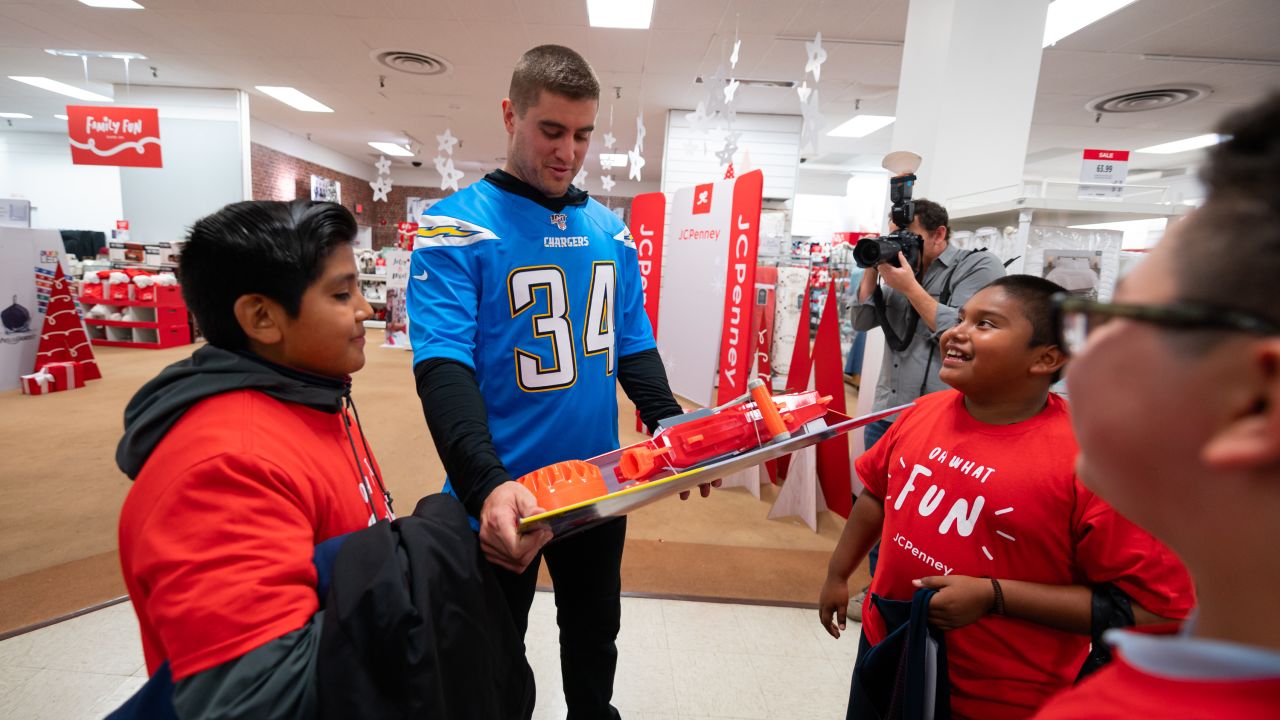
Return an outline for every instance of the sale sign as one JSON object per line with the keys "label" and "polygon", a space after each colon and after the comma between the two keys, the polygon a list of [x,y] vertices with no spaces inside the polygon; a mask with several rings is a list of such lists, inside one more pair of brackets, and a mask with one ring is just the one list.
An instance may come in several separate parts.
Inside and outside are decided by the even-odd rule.
{"label": "sale sign", "polygon": [[1083,153],[1083,157],[1078,197],[1083,198],[1108,199],[1118,200],[1122,198],[1124,182],[1126,181],[1129,151],[1086,149]]}
{"label": "sale sign", "polygon": [[73,164],[161,168],[162,164],[158,112],[157,108],[134,108],[107,106],[67,106],[69,138]]}

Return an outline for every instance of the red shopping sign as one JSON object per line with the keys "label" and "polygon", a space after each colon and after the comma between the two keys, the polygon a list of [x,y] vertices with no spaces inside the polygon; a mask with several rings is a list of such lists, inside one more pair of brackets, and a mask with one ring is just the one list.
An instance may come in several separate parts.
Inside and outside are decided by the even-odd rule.
{"label": "red shopping sign", "polygon": [[69,138],[73,164],[161,168],[162,164],[158,112],[157,108],[134,108],[107,106],[67,106]]}

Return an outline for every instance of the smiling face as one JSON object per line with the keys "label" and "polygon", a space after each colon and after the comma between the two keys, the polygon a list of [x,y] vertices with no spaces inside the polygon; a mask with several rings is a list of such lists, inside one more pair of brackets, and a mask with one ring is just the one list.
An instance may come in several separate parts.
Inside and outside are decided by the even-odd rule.
{"label": "smiling face", "polygon": [[1038,388],[1047,388],[1053,373],[1058,368],[1043,364],[1048,345],[1032,345],[1033,327],[1017,299],[1000,287],[988,287],[973,295],[959,311],[960,319],[958,324],[944,332],[939,340],[943,359],[939,378],[972,399],[988,402],[1000,402],[1007,398],[1019,398]]}
{"label": "smiling face", "polygon": [[346,245],[334,249],[326,261],[321,276],[304,291],[297,317],[283,317],[279,324],[280,342],[271,353],[264,353],[268,358],[287,366],[324,376],[341,378],[360,370],[364,364],[365,329],[363,324],[372,314],[372,308],[359,291],[357,270],[352,246]]}
{"label": "smiling face", "polygon": [[572,99],[552,91],[544,90],[539,93],[538,100],[521,115],[509,98],[503,101],[503,120],[509,136],[507,161],[504,169],[535,188],[547,197],[556,198],[563,196],[585,160],[598,108],[598,101],[593,99]]}

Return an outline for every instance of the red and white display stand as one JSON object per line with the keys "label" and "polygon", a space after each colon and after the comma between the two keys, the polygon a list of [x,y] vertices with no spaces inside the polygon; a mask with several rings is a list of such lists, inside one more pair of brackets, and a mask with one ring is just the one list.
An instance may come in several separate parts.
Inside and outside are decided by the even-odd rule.
{"label": "red and white display stand", "polygon": [[37,351],[34,371],[38,372],[50,364],[65,363],[77,363],[80,380],[100,379],[101,375],[81,318],[72,295],[70,284],[59,265],[56,269]]}

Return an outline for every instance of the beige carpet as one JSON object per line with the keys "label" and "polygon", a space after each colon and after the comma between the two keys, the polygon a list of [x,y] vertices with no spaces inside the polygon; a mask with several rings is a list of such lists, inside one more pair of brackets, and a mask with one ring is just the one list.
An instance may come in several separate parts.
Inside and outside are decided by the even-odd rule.
{"label": "beige carpet", "polygon": [[[0,517],[0,633],[56,617],[123,594],[116,553],[116,521],[130,483],[114,466],[114,449],[121,432],[123,407],[138,388],[166,365],[187,356],[194,347],[159,350],[95,348],[105,379],[90,382],[83,389],[32,398],[17,391],[0,394],[0,436],[3,440]],[[708,499],[662,500],[631,515],[623,578],[624,592],[790,604],[813,604],[825,573],[826,557],[837,540],[843,521],[825,513],[815,534],[797,520],[766,520],[773,488],[766,488],[763,502],[740,490],[718,491]],[[377,348],[382,335],[371,331],[367,367],[356,376],[353,395],[399,510],[409,511],[419,496],[440,490],[444,476],[411,385],[411,353]],[[620,393],[622,443],[635,442],[633,407]]]}

